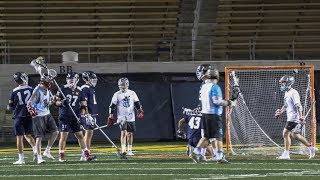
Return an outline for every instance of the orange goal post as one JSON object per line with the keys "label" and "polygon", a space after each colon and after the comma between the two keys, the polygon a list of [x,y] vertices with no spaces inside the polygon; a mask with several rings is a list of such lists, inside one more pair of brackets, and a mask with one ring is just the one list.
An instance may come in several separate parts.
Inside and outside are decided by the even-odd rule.
{"label": "orange goal post", "polygon": [[[301,129],[301,133],[311,144],[315,145],[316,141],[316,128],[315,105],[314,82],[314,66],[310,65],[302,66],[233,66],[225,67],[225,91],[226,99],[229,99],[233,87],[238,84],[241,92],[239,96],[235,107],[230,108],[226,108],[226,148],[227,154],[232,155],[280,155],[284,147],[283,143],[282,132],[286,122],[286,113],[283,113],[279,119],[274,118],[275,111],[284,105],[284,92],[280,91],[279,81],[282,76],[289,75],[295,77],[295,83],[291,86],[299,92],[301,104],[303,108],[303,113],[306,117],[306,124]],[[291,152],[295,154],[308,154],[308,149],[297,141],[292,139]]]}

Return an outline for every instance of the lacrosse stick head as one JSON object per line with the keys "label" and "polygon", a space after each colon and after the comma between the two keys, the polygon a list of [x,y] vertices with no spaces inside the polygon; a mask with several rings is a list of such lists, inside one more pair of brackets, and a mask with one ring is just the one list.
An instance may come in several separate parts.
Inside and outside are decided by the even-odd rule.
{"label": "lacrosse stick head", "polygon": [[120,157],[120,159],[127,159],[126,154],[126,152],[121,153],[120,149],[117,148],[117,152],[116,152],[118,157]]}
{"label": "lacrosse stick head", "polygon": [[52,79],[56,77],[57,76],[57,72],[53,69],[49,69],[47,68],[47,64],[43,57],[42,58],[41,56],[31,61],[30,65],[35,69],[38,74],[40,74],[41,77],[46,75],[50,77]]}

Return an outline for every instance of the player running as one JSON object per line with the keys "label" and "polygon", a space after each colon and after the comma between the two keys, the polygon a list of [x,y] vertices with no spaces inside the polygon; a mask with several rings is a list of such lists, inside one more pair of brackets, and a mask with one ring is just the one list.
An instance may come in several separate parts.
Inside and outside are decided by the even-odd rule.
{"label": "player running", "polygon": [[138,119],[142,119],[144,115],[144,112],[140,103],[138,97],[135,92],[129,89],[129,80],[126,78],[120,78],[118,81],[119,92],[118,90],[113,96],[109,108],[108,126],[112,126],[114,119],[114,115],[117,110],[117,123],[119,123],[121,134],[120,140],[121,140],[122,153],[126,152],[126,145],[128,145],[128,150],[127,155],[131,156],[135,154],[132,153],[133,134],[136,130],[135,121],[135,115],[134,108],[136,108],[138,112]]}
{"label": "player running", "polygon": [[18,72],[13,75],[14,80],[18,85],[18,87],[14,88],[11,94],[7,108],[8,111],[13,111],[14,119],[14,133],[16,137],[16,145],[17,145],[19,160],[13,163],[18,165],[25,164],[23,149],[24,149],[23,140],[23,136],[32,147],[34,155],[36,155],[36,150],[35,141],[32,135],[32,119],[27,109],[27,103],[31,96],[33,90],[32,87],[28,86],[28,76],[23,72]]}
{"label": "player running", "polygon": [[[88,150],[84,141],[83,133],[81,130],[80,123],[74,115],[70,108],[70,105],[78,118],[80,115],[80,102],[85,100],[82,94],[80,87],[76,86],[79,80],[79,76],[76,72],[71,72],[67,74],[66,80],[67,84],[61,87],[62,94],[59,90],[54,98],[54,104],[59,107],[59,131],[60,131],[59,150],[60,157],[59,158],[59,162],[66,162],[65,154],[65,150],[67,138],[68,138],[69,130],[73,133],[78,140],[78,142],[82,150],[82,154],[84,154],[87,161],[89,161],[95,158],[95,156],[91,156]],[[65,95],[66,99],[64,99],[62,93]]]}

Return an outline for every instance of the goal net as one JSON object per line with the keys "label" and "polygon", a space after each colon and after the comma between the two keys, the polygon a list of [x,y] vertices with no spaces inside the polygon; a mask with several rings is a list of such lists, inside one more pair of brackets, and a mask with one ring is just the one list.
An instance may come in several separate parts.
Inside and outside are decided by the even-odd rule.
{"label": "goal net", "polygon": [[[315,122],[316,124],[315,115],[314,82],[314,66],[235,66],[225,68],[226,91],[226,98],[230,97],[232,87],[238,83],[241,91],[236,106],[232,108],[227,108],[226,113],[226,135],[227,153],[235,155],[281,155],[284,146],[283,143],[282,132],[286,122],[286,113],[283,113],[279,119],[275,119],[274,115],[276,110],[282,108],[284,101],[284,92],[280,91],[279,79],[285,75],[290,75],[295,77],[295,83],[291,86],[299,92],[304,115],[307,115],[305,125],[302,129],[302,134],[310,143],[315,144]],[[308,154],[307,148],[302,145],[292,138],[291,152],[299,154]]]}

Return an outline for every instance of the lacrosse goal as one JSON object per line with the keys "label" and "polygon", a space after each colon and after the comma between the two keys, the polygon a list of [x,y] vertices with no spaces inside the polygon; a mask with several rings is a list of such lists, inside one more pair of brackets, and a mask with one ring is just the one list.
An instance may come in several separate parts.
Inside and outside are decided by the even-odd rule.
{"label": "lacrosse goal", "polygon": [[[225,68],[225,83],[226,100],[231,95],[230,91],[234,85],[238,83],[241,91],[237,103],[235,107],[226,109],[226,137],[227,153],[234,155],[279,155],[283,150],[283,143],[282,132],[286,122],[286,113],[284,113],[279,120],[274,118],[275,111],[283,106],[283,102],[284,92],[280,92],[279,80],[282,76],[287,75],[294,76],[295,82],[292,87],[298,91],[303,109],[303,115],[307,115],[305,125],[302,129],[302,134],[310,142],[314,145],[316,133],[314,82],[314,66],[234,66]],[[307,148],[306,148],[295,140],[292,139],[291,153],[308,154]]]}

